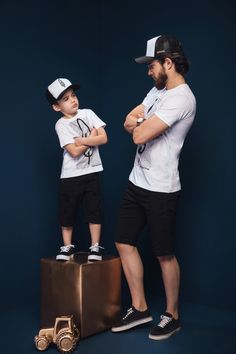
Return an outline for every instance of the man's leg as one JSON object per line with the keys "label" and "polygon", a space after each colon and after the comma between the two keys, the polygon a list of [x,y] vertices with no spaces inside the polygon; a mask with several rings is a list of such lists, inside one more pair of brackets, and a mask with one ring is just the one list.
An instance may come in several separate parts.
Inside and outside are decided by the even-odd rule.
{"label": "man's leg", "polygon": [[123,200],[119,213],[116,246],[120,255],[123,268],[129,288],[132,300],[132,307],[128,310],[126,315],[118,322],[116,326],[112,327],[112,332],[118,332],[126,330],[148,322],[152,321],[151,315],[148,309],[145,297],[143,280],[144,274],[142,261],[136,246],[138,238],[146,223],[146,216],[144,208],[142,206],[142,199],[146,199],[146,195],[143,195],[143,190],[129,183],[129,185],[125,194]]}
{"label": "man's leg", "polygon": [[161,267],[166,296],[166,312],[160,316],[160,322],[156,326],[152,328],[149,334],[149,339],[160,340],[165,339],[170,337],[171,335],[180,330],[181,324],[179,319],[178,308],[179,285],[180,279],[180,272],[178,263],[175,256],[159,256],[158,259]]}
{"label": "man's leg", "polygon": [[143,267],[141,259],[137,249],[135,246],[133,246],[116,242],[116,246],[118,250],[120,255],[123,268],[128,284],[130,290],[132,301],[132,307],[128,310],[126,314],[116,325],[112,327],[112,332],[120,332],[152,321],[151,315],[147,307],[144,291],[143,280]]}
{"label": "man's leg", "polygon": [[116,246],[121,258],[122,265],[129,288],[132,300],[132,304],[138,311],[143,311],[147,309],[147,305],[144,292],[143,277],[143,266],[141,258],[138,251],[136,247],[129,245],[120,243],[116,243]]}
{"label": "man's leg", "polygon": [[166,312],[170,313],[173,317],[173,318],[177,320],[179,315],[178,312],[179,287],[180,281],[180,271],[179,266],[177,260],[175,256],[164,256],[160,257],[157,257],[162,271],[162,275],[166,296]]}
{"label": "man's leg", "polygon": [[[180,272],[178,263],[175,256],[173,256],[175,223],[177,203],[179,198],[179,192],[174,193],[160,193],[156,194],[156,198],[153,199],[152,205],[149,209],[149,225],[152,238],[153,250],[160,264],[166,297],[166,310],[160,317],[159,323],[150,331],[149,338],[156,340],[166,339],[176,332],[181,328],[178,311],[179,286],[180,280]],[[165,256],[159,256],[161,255],[167,255]]]}

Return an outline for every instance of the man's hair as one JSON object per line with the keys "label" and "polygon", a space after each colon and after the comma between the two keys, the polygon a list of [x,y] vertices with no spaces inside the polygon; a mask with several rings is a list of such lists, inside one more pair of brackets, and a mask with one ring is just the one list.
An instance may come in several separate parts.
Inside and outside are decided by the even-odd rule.
{"label": "man's hair", "polygon": [[190,66],[190,64],[185,55],[181,55],[175,56],[176,55],[167,54],[161,58],[155,59],[157,60],[163,65],[167,57],[171,59],[174,62],[176,71],[177,72],[182,75],[184,76],[188,71]]}

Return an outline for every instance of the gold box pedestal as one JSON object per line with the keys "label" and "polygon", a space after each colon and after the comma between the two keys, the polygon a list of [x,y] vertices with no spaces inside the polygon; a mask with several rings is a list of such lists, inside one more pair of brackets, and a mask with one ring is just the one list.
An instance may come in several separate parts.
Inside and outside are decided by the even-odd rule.
{"label": "gold box pedestal", "polygon": [[112,327],[120,315],[121,303],[121,263],[119,257],[105,256],[102,261],[94,262],[87,262],[87,253],[76,253],[73,261],[61,262],[51,258],[45,259],[41,259],[41,328],[53,327],[56,317],[73,314],[74,320],[80,331],[81,337],[86,337],[105,330]]}

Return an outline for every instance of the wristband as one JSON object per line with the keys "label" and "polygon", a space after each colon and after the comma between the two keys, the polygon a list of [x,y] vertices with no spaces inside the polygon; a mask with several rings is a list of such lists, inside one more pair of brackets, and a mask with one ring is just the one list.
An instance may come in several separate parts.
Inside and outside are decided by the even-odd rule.
{"label": "wristband", "polygon": [[144,120],[143,116],[142,118],[141,116],[139,119],[138,117],[136,124],[137,122],[137,126],[139,126]]}

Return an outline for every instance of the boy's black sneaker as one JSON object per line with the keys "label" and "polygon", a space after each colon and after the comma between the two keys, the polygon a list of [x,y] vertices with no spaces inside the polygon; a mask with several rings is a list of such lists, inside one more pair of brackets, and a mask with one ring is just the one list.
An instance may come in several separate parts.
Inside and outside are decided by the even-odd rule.
{"label": "boy's black sneaker", "polygon": [[152,317],[148,309],[144,311],[139,311],[137,310],[132,306],[127,312],[125,316],[114,326],[111,328],[112,332],[119,332],[124,331],[129,329],[152,321]]}
{"label": "boy's black sneaker", "polygon": [[102,254],[100,250],[101,249],[105,249],[102,247],[98,245],[100,244],[96,243],[94,245],[89,248],[90,252],[89,250],[88,261],[101,261],[102,259]]}
{"label": "boy's black sneaker", "polygon": [[180,320],[175,320],[171,314],[167,312],[164,313],[164,314],[160,316],[160,321],[157,326],[151,329],[149,336],[150,339],[159,340],[165,339],[169,337],[173,334],[181,329]]}
{"label": "boy's black sneaker", "polygon": [[66,261],[70,259],[71,257],[72,259],[72,257],[75,252],[75,246],[71,244],[69,245],[60,247],[60,253],[56,256],[56,260]]}

